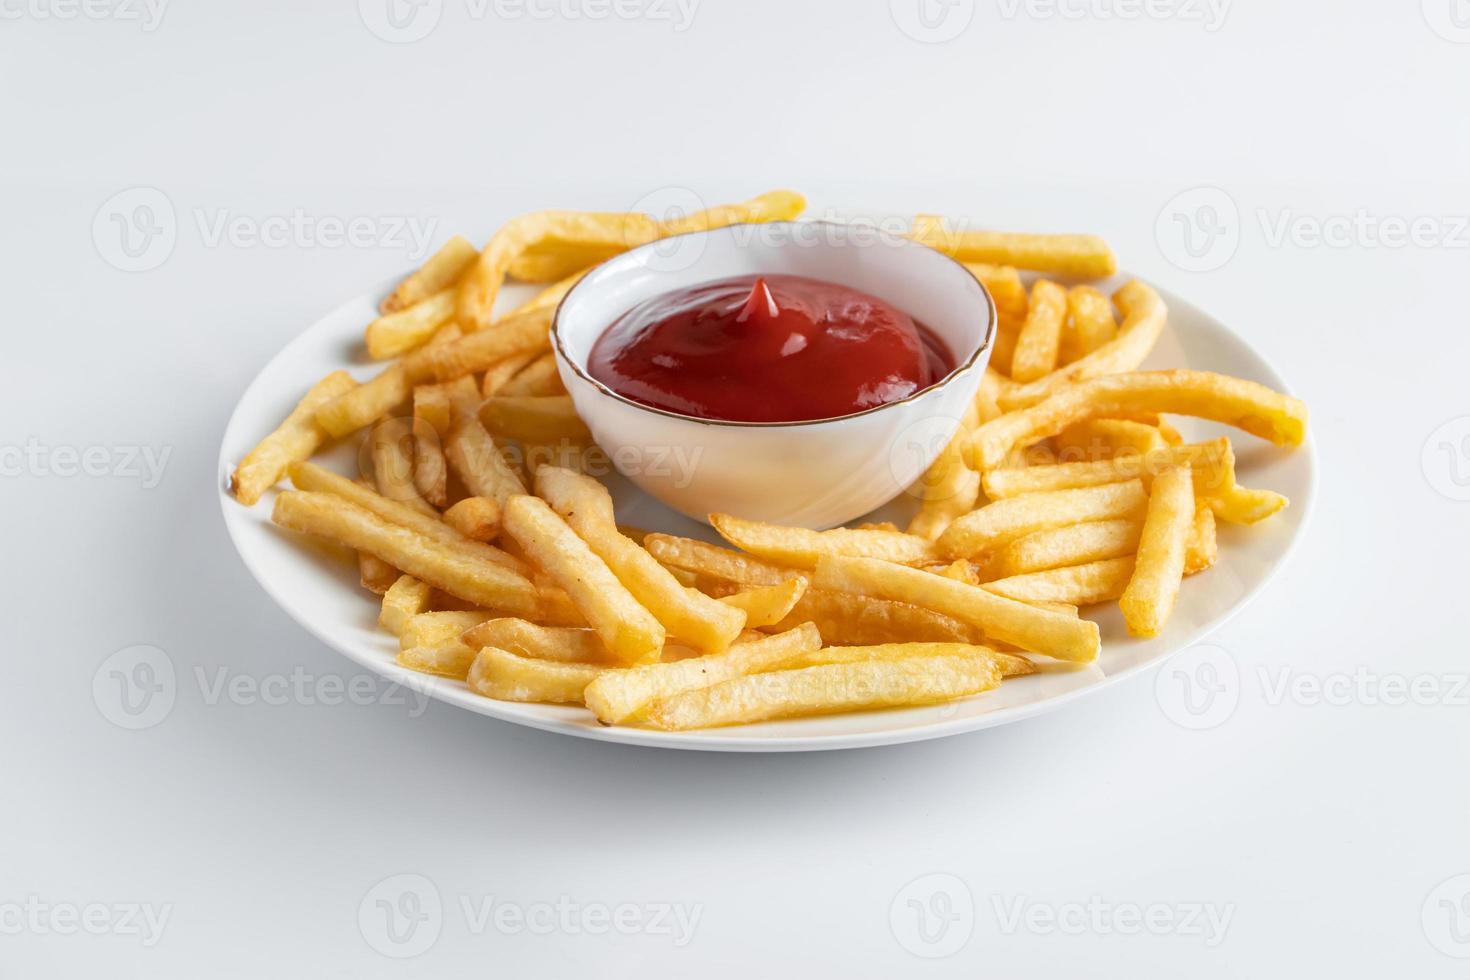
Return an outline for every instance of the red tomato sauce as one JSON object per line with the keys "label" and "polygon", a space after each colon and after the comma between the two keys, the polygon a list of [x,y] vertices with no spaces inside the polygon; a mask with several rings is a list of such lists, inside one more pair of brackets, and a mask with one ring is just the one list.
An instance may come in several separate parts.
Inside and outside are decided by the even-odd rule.
{"label": "red tomato sauce", "polygon": [[595,342],[588,365],[591,376],[624,397],[656,408],[706,419],[760,422],[806,421],[848,415],[907,397],[943,379],[956,367],[952,353],[935,333],[882,300],[838,284],[791,275],[765,275],[720,280],[650,298],[622,315]]}

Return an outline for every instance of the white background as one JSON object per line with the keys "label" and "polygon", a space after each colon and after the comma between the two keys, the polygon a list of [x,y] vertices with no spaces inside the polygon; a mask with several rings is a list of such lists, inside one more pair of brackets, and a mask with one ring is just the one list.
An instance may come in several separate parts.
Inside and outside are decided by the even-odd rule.
{"label": "white background", "polygon": [[[8,663],[0,690],[0,976],[998,976],[1463,976],[1470,934],[1470,862],[1465,594],[1470,459],[1466,297],[1470,200],[1470,7],[1461,0],[1226,3],[1220,23],[1205,5],[1154,0],[1140,17],[1115,0],[935,2],[926,31],[907,1],[702,0],[687,23],[671,4],[592,19],[585,8],[431,2],[396,44],[378,3],[173,0],[153,23],[108,0],[0,0],[0,464],[0,623]],[[285,619],[234,557],[217,510],[215,452],[233,402],[270,355],[320,314],[417,258],[391,232],[399,215],[482,238],[513,213],[548,206],[629,207],[651,193],[686,187],[711,204],[782,185],[802,189],[819,211],[944,212],[980,225],[1106,234],[1131,270],[1191,297],[1262,349],[1310,404],[1323,473],[1316,517],[1289,569],[1211,644],[1166,666],[1201,681],[1207,655],[1232,713],[1191,731],[1169,676],[1136,678],[1041,719],[940,742],[778,758],[685,754],[610,746],[523,730],[440,705],[326,704],[314,694],[212,696],[218,679],[352,681],[358,670]],[[463,901],[590,910],[673,905],[700,916],[689,943],[656,927],[626,935],[480,928]],[[178,682],[168,715],[135,732],[109,721],[105,660],[138,643],[164,650]],[[444,909],[416,935],[417,959],[388,959],[377,898],[401,892],[399,874],[423,875]],[[377,239],[355,248],[296,231],[281,245],[210,233],[222,217],[247,230],[299,212],[304,224],[364,217]],[[142,185],[163,192],[148,227],[168,227],[130,273],[113,214],[148,219],[119,193]],[[120,464],[127,446],[169,453],[160,482]],[[137,934],[122,907],[136,902],[168,916],[160,937]],[[99,935],[65,934],[67,910],[100,903]],[[1419,680],[1419,703],[1386,703],[1383,679]],[[102,447],[93,476],[74,473],[62,448]],[[1284,670],[1336,692],[1276,694]],[[1161,934],[1129,929],[1128,910],[1154,907]],[[1222,936],[1190,920],[1196,906],[1230,918]],[[1393,223],[1418,220],[1421,240],[1403,244]]]}

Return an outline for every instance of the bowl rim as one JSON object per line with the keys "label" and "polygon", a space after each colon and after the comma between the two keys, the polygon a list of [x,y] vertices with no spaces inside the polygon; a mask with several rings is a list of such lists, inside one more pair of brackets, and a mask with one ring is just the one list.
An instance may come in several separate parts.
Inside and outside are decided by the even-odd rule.
{"label": "bowl rim", "polygon": [[795,421],[753,421],[709,419],[650,406],[618,393],[593,377],[567,352],[559,329],[564,309],[595,271],[675,239],[696,236],[710,236],[740,226],[811,226],[822,225],[840,228],[861,227],[856,223],[825,220],[791,220],[768,222],[736,222],[716,228],[691,231],[668,236],[634,247],[590,269],[568,291],[557,304],[550,327],[550,338],[555,353],[577,376],[601,394],[643,412],[703,425],[738,428],[793,428],[818,425],[855,419],[914,402],[939,391],[975,370],[982,357],[992,349],[998,329],[998,311],[993,297],[986,286],[964,263],[925,243],[895,235],[875,227],[860,226],[892,244],[923,249],[933,252],[955,265],[978,286],[985,303],[987,317],[984,331],[974,352],[941,379],[901,399],[842,415]]}

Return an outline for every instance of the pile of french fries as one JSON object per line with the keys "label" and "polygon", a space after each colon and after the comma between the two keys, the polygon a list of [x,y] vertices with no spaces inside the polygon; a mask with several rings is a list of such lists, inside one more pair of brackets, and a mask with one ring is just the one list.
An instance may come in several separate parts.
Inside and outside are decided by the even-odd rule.
{"label": "pile of french fries", "polygon": [[[1287,506],[1280,494],[1238,486],[1229,439],[1186,444],[1163,416],[1187,415],[1226,423],[1283,447],[1305,438],[1304,404],[1252,382],[1196,370],[1137,372],[1166,325],[1166,307],[1154,289],[1133,280],[1109,297],[1084,282],[1116,272],[1112,250],[1095,236],[949,231],[936,216],[917,216],[912,236],[965,262],[991,292],[999,312],[999,335],[984,381],[953,438],[913,490],[920,507],[907,528],[874,524],[818,532],[711,514],[710,522],[734,548],[618,526],[610,494],[587,470],[591,441],[559,379],[547,336],[556,303],[587,270],[627,249],[673,234],[737,223],[795,219],[805,207],[800,195],[779,191],[667,222],[637,213],[536,212],[511,221],[481,250],[456,237],[387,296],[364,338],[371,356],[392,362],[365,384],[339,370],[315,385],[280,426],[239,463],[230,483],[239,502],[251,506],[287,475],[295,488],[275,495],[273,522],[355,551],[363,587],[381,596],[380,624],[399,638],[401,666],[462,681],[486,698],[585,706],[601,722],[683,730],[791,717],[941,702],[975,695],[1038,669],[1035,657],[1086,665],[1100,654],[1099,628],[1078,609],[1117,600],[1130,632],[1149,637],[1162,631],[1185,577],[1207,570],[1217,558],[1216,520],[1251,525]],[[324,444],[361,432],[371,480],[346,478],[309,461]],[[499,319],[490,312],[506,279],[550,285]],[[1026,286],[1021,270],[1072,280],[1070,288],[1043,277]]]}

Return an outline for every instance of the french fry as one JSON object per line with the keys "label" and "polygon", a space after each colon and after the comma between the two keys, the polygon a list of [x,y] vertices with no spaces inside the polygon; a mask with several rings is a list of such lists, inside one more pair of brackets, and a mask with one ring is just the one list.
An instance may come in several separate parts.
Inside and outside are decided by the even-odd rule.
{"label": "french fry", "polygon": [[991,295],[999,316],[1004,319],[1010,319],[1018,324],[1025,319],[1029,305],[1029,299],[1024,285],[1017,270],[1013,267],[978,263],[965,263],[966,267],[986,288]]}
{"label": "french fry", "polygon": [[453,285],[477,258],[478,251],[471,242],[462,236],[456,235],[448,241],[418,270],[403,280],[380,305],[380,311],[385,314],[408,308]]}
{"label": "french fry", "polygon": [[[1121,557],[1013,576],[985,583],[984,588],[997,594],[1028,603],[1060,602],[1083,606],[1120,599],[1134,571],[1135,559],[1133,555]],[[1197,506],[1186,551],[1185,574],[1191,575],[1213,566],[1218,553],[1213,516],[1209,506]]]}
{"label": "french fry", "polygon": [[441,517],[445,523],[471,540],[486,542],[494,540],[499,534],[501,522],[500,507],[493,498],[473,496],[464,498],[446,510]]}
{"label": "french fry", "polygon": [[539,309],[550,308],[554,310],[571,290],[590,269],[583,267],[572,271],[511,311],[508,316]]}
{"label": "french fry", "polygon": [[318,425],[333,437],[340,438],[373,423],[408,397],[412,386],[401,363],[392,365],[368,381],[339,395],[316,409],[315,419]]}
{"label": "french fry", "polygon": [[480,416],[486,428],[497,437],[514,439],[523,443],[547,444],[564,441],[582,443],[591,442],[591,434],[578,415],[570,397],[566,395],[550,396],[506,397],[497,395],[485,401]]}
{"label": "french fry", "polygon": [[1018,382],[1032,381],[1049,373],[1056,367],[1062,331],[1067,311],[1067,293],[1063,288],[1048,280],[1040,279],[1033,285],[1028,312],[1017,338],[1012,356],[1010,374],[1012,379]]}
{"label": "french fry", "polygon": [[528,283],[552,283],[574,274],[581,274],[622,252],[622,248],[588,247],[572,244],[567,244],[555,249],[528,249],[513,260],[508,269],[509,278]]}
{"label": "french fry", "polygon": [[497,394],[503,396],[548,396],[565,395],[566,391],[559,376],[554,354],[549,352],[539,356],[502,386]]}
{"label": "french fry", "polygon": [[1058,460],[1065,462],[1107,459],[1119,454],[1142,455],[1164,451],[1168,446],[1157,426],[1126,419],[1087,419],[1068,427],[1054,437]]}
{"label": "french fry", "polygon": [[544,355],[534,350],[527,350],[490,365],[485,371],[482,380],[481,393],[483,398],[488,399],[498,393],[505,384],[528,365]]}
{"label": "french fry", "polygon": [[384,519],[342,497],[324,493],[293,491],[278,495],[272,517],[277,526],[333,540],[360,551],[367,551],[398,569],[452,595],[489,609],[500,609],[520,616],[536,611],[536,592],[531,582],[505,566],[479,557],[468,549],[455,547]]}
{"label": "french fry", "polygon": [[1187,468],[1175,467],[1158,476],[1153,482],[1136,558],[1135,569],[1119,602],[1130,633],[1139,636],[1155,636],[1162,630],[1177,597],[1184,573],[1186,547],[1195,510],[1191,475]]}
{"label": "french fry", "polygon": [[445,454],[450,466],[472,495],[492,498],[503,510],[510,497],[526,493],[526,488],[520,476],[505,458],[497,444],[474,415],[457,412],[457,418],[445,442]]}
{"label": "french fry", "polygon": [[571,663],[601,664],[607,666],[619,665],[619,661],[609,654],[596,631],[586,628],[550,627],[515,618],[493,618],[485,621],[465,631],[459,638],[467,645],[477,650],[485,646],[495,647],[523,657]]}
{"label": "french fry", "polygon": [[663,564],[705,576],[746,585],[779,585],[794,575],[790,568],[752,556],[697,540],[658,533],[648,534],[644,541],[645,548]]}
{"label": "french fry", "polygon": [[443,448],[443,443],[452,419],[452,406],[446,385],[420,385],[413,388],[413,418],[414,422],[413,459],[413,481],[421,496],[438,509],[448,505],[448,470]]}
{"label": "french fry", "polygon": [[418,646],[426,647],[461,638],[466,631],[497,615],[487,610],[469,609],[465,610],[439,610],[420,613],[410,618],[399,636],[401,649]]}
{"label": "french fry", "polygon": [[525,563],[502,550],[491,545],[469,540],[455,530],[436,518],[385,497],[310,462],[292,464],[289,472],[292,482],[299,490],[336,495],[388,521],[402,526],[474,558],[507,568],[524,577],[530,571]]}
{"label": "french fry", "polygon": [[820,559],[813,583],[818,588],[859,593],[911,603],[932,609],[977,627],[989,637],[1062,660],[1087,663],[1095,660],[1100,647],[1098,625],[1011,600],[980,587],[972,586],[920,570],[876,559],[835,556]]}
{"label": "french fry", "polygon": [[528,352],[539,354],[550,348],[549,329],[554,312],[553,308],[538,308],[498,321],[490,328],[470,333],[450,343],[430,345],[408,354],[401,363],[406,375],[416,383],[433,380],[448,381],[489,369],[499,362],[516,355]]}
{"label": "french fry", "polygon": [[784,665],[781,669],[788,670],[823,665],[945,656],[970,656],[992,660],[1003,678],[1030,674],[1036,671],[1035,665],[1025,657],[995,650],[980,644],[933,642],[896,642],[863,646],[829,646],[801,655]]}
{"label": "french fry", "polygon": [[1064,333],[1059,359],[1063,365],[1071,364],[1113,340],[1118,331],[1110,300],[1094,287],[1080,284],[1067,292],[1067,304],[1071,327]]}
{"label": "french fry", "polygon": [[316,420],[317,410],[355,387],[357,383],[344,371],[336,371],[316,383],[293,409],[279,427],[267,436],[239,462],[231,477],[231,489],[236,498],[245,506],[253,506],[268,489],[280,480],[291,463],[309,458],[328,438],[329,434]]}
{"label": "french fry", "polygon": [[363,588],[377,595],[386,595],[400,576],[399,571],[390,564],[365,551],[357,554],[359,565],[359,581]]}
{"label": "french fry", "polygon": [[973,695],[996,687],[1002,678],[996,664],[988,658],[972,656],[942,656],[927,658],[861,661],[744,676],[659,700],[648,712],[648,721],[657,728],[674,731],[877,708],[933,704]]}
{"label": "french fry", "polygon": [[1140,479],[1127,482],[1032,494],[995,501],[955,521],[936,544],[949,558],[974,558],[1018,538],[1044,529],[1084,522],[1133,517],[1142,514],[1148,496]]}
{"label": "french fry", "polygon": [[600,675],[588,685],[584,693],[585,703],[603,724],[621,723],[636,719],[643,710],[654,701],[744,675],[771,669],[801,654],[820,647],[822,639],[816,628],[809,623],[757,641],[733,645],[726,652],[667,663],[654,663]]}
{"label": "french fry", "polygon": [[940,227],[929,226],[916,231],[916,239],[965,263],[978,262],[1002,265],[1074,278],[1102,278],[1116,273],[1116,260],[1111,249],[1103,239],[1090,235],[1008,233],[988,231],[953,231]]}
{"label": "french fry", "polygon": [[983,485],[986,496],[993,500],[1040,492],[1084,487],[1141,479],[1148,485],[1156,474],[1176,465],[1189,465],[1193,472],[1196,494],[1204,496],[1233,484],[1234,458],[1228,439],[1222,437],[1203,443],[1167,447],[1161,453],[1121,454],[1108,459],[990,470],[984,476]]}
{"label": "french fry", "polygon": [[[431,517],[438,517],[438,511],[421,497],[414,481],[412,455],[414,451],[415,435],[411,419],[390,419],[375,426],[369,436],[369,444],[373,467],[375,485],[379,494]],[[425,426],[426,438],[435,439],[431,429]]]}
{"label": "french fry", "polygon": [[480,649],[468,671],[466,680],[470,689],[483,696],[499,700],[526,702],[582,704],[583,690],[596,678],[611,669],[604,665],[563,662],[525,657],[491,646],[486,646]]}
{"label": "french fry", "polygon": [[741,549],[771,561],[806,569],[814,568],[819,558],[826,555],[841,555],[878,558],[899,562],[916,562],[934,560],[939,554],[934,543],[917,536],[901,532],[841,528],[820,532],[747,520],[724,514],[711,514],[709,521],[723,537]]}
{"label": "french fry", "polygon": [[637,602],[655,617],[667,633],[702,651],[716,653],[725,650],[745,626],[746,618],[743,608],[719,602],[678,582],[655,558],[617,529],[611,496],[598,481],[566,469],[541,466],[535,480],[538,493],[606,565]]}
{"label": "french fry", "polygon": [[395,635],[401,635],[411,619],[427,610],[432,589],[430,585],[408,575],[401,575],[384,594],[378,621],[380,625]]}
{"label": "french fry", "polygon": [[752,629],[773,626],[789,616],[806,591],[809,583],[802,577],[794,577],[781,584],[756,587],[724,596],[717,600],[745,612],[745,627]]}
{"label": "french fry", "polygon": [[503,527],[535,563],[547,572],[566,592],[589,625],[598,631],[606,647],[624,663],[642,663],[657,659],[665,641],[665,629],[654,616],[635,599],[604,562],[543,500],[526,495],[511,496],[503,506]]}
{"label": "french fry", "polygon": [[447,288],[410,306],[381,316],[368,325],[365,331],[365,340],[369,356],[380,360],[399,356],[428,342],[442,325],[446,324],[454,314],[455,291]]}
{"label": "french fry", "polygon": [[1132,371],[1142,363],[1155,346],[1167,320],[1167,309],[1158,293],[1137,279],[1122,286],[1112,297],[1126,318],[1113,338],[1061,368],[1026,384],[1017,384],[1007,389],[1000,398],[1001,407],[1008,411],[1032,405],[1048,397],[1066,385],[1090,378]]}
{"label": "french fry", "polygon": [[1234,484],[1233,478],[1230,485],[1208,498],[1215,516],[1229,523],[1238,524],[1253,524],[1272,516],[1287,506],[1288,498],[1271,491],[1242,488]]}
{"label": "french fry", "polygon": [[450,639],[427,645],[416,645],[400,650],[395,659],[398,665],[421,673],[458,680],[465,680],[477,652],[457,639]]}
{"label": "french fry", "polygon": [[907,528],[909,534],[932,541],[938,538],[953,520],[974,509],[978,501],[981,475],[964,464],[963,449],[971,431],[979,424],[980,407],[978,400],[970,405],[951,439],[917,483],[921,505]]}
{"label": "french fry", "polygon": [[804,622],[812,622],[826,640],[837,644],[870,645],[909,641],[953,642],[978,642],[984,638],[982,631],[951,616],[910,603],[857,594],[808,587],[788,616],[770,628],[777,631],[790,629]]}
{"label": "french fry", "polygon": [[986,578],[993,580],[1053,568],[1075,565],[1134,554],[1137,549],[1143,524],[1140,518],[1122,518],[1108,520],[1084,522],[1040,530],[1012,541],[994,554],[984,567]]}
{"label": "french fry", "polygon": [[1296,446],[1305,439],[1307,408],[1302,402],[1256,383],[1210,372],[1179,369],[1170,371],[1138,372],[1098,377],[1068,385],[1033,406],[1006,414],[977,428],[966,448],[967,461],[984,472],[998,467],[1015,447],[1030,445],[1082,420],[1143,411],[1194,416],[1228,424],[1282,446]]}

